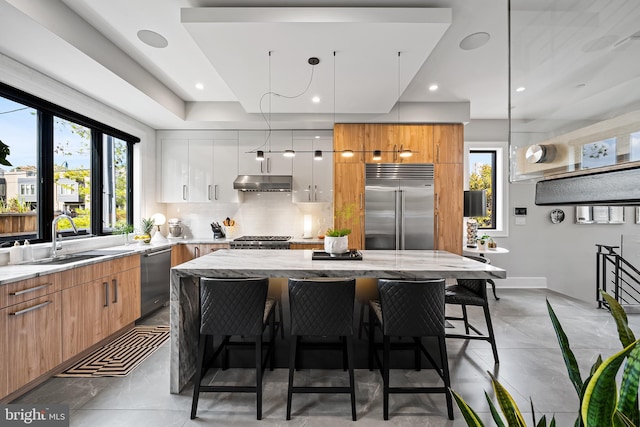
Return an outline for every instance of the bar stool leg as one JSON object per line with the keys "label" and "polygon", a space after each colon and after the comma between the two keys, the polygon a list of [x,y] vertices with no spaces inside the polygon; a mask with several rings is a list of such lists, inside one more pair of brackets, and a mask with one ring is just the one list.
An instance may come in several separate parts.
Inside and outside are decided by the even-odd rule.
{"label": "bar stool leg", "polygon": [[414,360],[415,368],[413,368],[417,371],[421,371],[421,355],[422,357],[420,343],[421,345],[421,338],[419,337],[414,337],[415,348],[414,351]]}
{"label": "bar stool leg", "polygon": [[262,377],[263,373],[262,368],[262,335],[258,335],[260,336],[256,336],[255,345],[256,376],[256,394],[257,420],[261,420],[262,416]]}
{"label": "bar stool leg", "polygon": [[368,348],[369,346],[368,355],[368,363],[369,371],[373,371],[374,367],[374,355],[376,350],[375,347],[375,328],[376,324],[375,315],[371,307],[369,307],[369,316],[368,339]]}
{"label": "bar stool leg", "polygon": [[348,354],[347,341],[346,336],[340,337],[340,339],[342,344],[343,364],[343,371],[347,371],[348,369]]}
{"label": "bar stool leg", "polygon": [[465,334],[469,335],[469,324],[468,320],[467,309],[465,304],[462,304],[461,306],[463,315],[463,319],[465,328]]}
{"label": "bar stool leg", "polygon": [[203,368],[203,364],[207,338],[205,335],[200,335],[199,340],[198,346],[197,361],[197,369],[194,378],[194,391],[192,400],[191,419],[196,419],[197,407],[199,398],[200,386],[202,376]]}
{"label": "bar stool leg", "polygon": [[494,332],[491,319],[489,308],[486,301],[483,307],[485,318],[486,323],[488,331],[489,339],[492,348],[494,359],[495,364],[499,364],[499,360],[495,338]]}
{"label": "bar stool leg", "polygon": [[293,336],[292,334],[290,341],[289,367],[289,373],[288,388],[287,401],[286,420],[291,420],[291,411],[293,388],[293,383],[295,367],[297,359],[297,344],[298,336]]}
{"label": "bar stool leg", "polygon": [[[446,347],[445,337],[441,336],[438,339],[442,369],[444,385],[447,390],[451,389],[450,388],[450,374],[448,364],[448,357]],[[453,410],[453,406],[452,397],[450,391],[447,391],[445,394],[447,406],[447,411],[449,419],[452,420],[454,419]]]}
{"label": "bar stool leg", "polygon": [[389,362],[390,344],[390,340],[389,336],[384,336],[383,339],[383,405],[383,419],[388,421],[389,417],[389,391],[390,387],[389,382]]}
{"label": "bar stool leg", "polygon": [[270,317],[269,326],[270,331],[269,338],[269,353],[268,357],[270,358],[270,371],[273,371],[275,367],[275,339],[276,335],[275,324],[275,313],[272,313]]}
{"label": "bar stool leg", "polygon": [[353,422],[357,420],[356,406],[355,387],[354,371],[353,350],[353,340],[352,336],[345,337],[346,342],[346,346],[348,366],[350,387],[351,400],[352,418]]}

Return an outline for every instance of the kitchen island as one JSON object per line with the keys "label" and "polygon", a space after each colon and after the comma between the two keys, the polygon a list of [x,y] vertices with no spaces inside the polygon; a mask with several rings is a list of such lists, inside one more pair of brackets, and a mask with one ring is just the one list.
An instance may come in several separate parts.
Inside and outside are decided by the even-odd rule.
{"label": "kitchen island", "polygon": [[362,251],[363,259],[358,261],[312,260],[312,250],[234,250],[222,249],[171,268],[171,338],[170,393],[179,393],[195,373],[197,347],[199,331],[199,277],[233,278],[265,276],[273,278],[344,277],[393,278],[402,279],[425,278],[453,278],[501,279],[506,278],[506,271],[500,268],[468,259],[445,251],[419,250],[402,251],[386,250]]}

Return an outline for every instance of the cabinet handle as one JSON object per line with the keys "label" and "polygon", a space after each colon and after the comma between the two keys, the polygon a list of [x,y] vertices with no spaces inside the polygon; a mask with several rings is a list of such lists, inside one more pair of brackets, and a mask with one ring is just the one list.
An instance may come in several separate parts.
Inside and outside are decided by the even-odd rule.
{"label": "cabinet handle", "polygon": [[200,256],[200,249],[199,247],[195,247],[194,250],[195,256],[196,258]]}
{"label": "cabinet handle", "polygon": [[183,185],[183,192],[182,190],[183,196],[183,200],[187,200],[187,185]]}
{"label": "cabinet handle", "polygon": [[19,291],[9,293],[10,296],[18,296],[43,289],[51,285],[51,283],[47,283],[45,284],[26,289]]}
{"label": "cabinet handle", "polygon": [[208,186],[207,194],[208,200],[212,200],[212,187],[213,186],[209,185]]}
{"label": "cabinet handle", "polygon": [[311,201],[311,185],[308,185],[308,201]]}
{"label": "cabinet handle", "polygon": [[214,185],[214,199],[217,200],[219,199],[219,185],[215,184],[217,185]]}
{"label": "cabinet handle", "polygon": [[394,145],[393,159],[394,163],[397,159],[397,146],[395,143]]}
{"label": "cabinet handle", "polygon": [[437,213],[435,216],[435,232],[434,245],[434,249],[437,250],[439,245],[438,246],[439,238],[439,216]]}
{"label": "cabinet handle", "polygon": [[103,282],[104,289],[105,295],[104,307],[108,307],[109,305],[109,286],[108,282]]}
{"label": "cabinet handle", "polygon": [[267,160],[267,173],[271,173],[271,164],[270,160],[271,160],[269,157],[265,160]]}
{"label": "cabinet handle", "polygon": [[360,196],[360,210],[363,210],[364,209],[363,194],[361,191]]}
{"label": "cabinet handle", "polygon": [[31,311],[39,309],[53,302],[49,300],[44,302],[28,308],[11,313],[9,313],[9,315],[16,316],[22,315]]}
{"label": "cabinet handle", "polygon": [[263,169],[263,165],[265,162],[265,160],[259,162],[260,164],[260,172],[263,173],[264,173]]}
{"label": "cabinet handle", "polygon": [[439,144],[436,148],[436,160],[439,164],[440,160],[440,148]]}
{"label": "cabinet handle", "polygon": [[317,198],[317,185],[314,185],[314,201],[315,201],[319,200]]}
{"label": "cabinet handle", "polygon": [[112,283],[114,288],[114,298],[112,302],[114,303],[114,304],[118,302],[118,280],[116,279],[112,279]]}

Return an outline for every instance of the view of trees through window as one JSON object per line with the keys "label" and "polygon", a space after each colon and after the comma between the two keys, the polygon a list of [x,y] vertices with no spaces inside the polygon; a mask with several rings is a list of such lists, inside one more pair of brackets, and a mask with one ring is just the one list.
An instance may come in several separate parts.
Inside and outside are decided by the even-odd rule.
{"label": "view of trees through window", "polygon": [[496,228],[494,191],[496,179],[496,152],[492,150],[472,150],[469,154],[469,190],[485,190],[487,206],[487,216],[476,218],[479,228],[492,229]]}
{"label": "view of trees through window", "polygon": [[0,223],[0,236],[19,237],[36,235],[38,231],[37,186],[38,178],[38,116],[36,110],[16,102],[0,97],[0,141],[10,150],[0,168]]}
{"label": "view of trees through window", "polygon": [[[53,218],[64,213],[71,218],[81,234],[92,235],[110,233],[120,226],[130,224],[132,219],[131,203],[132,147],[137,138],[69,110],[54,105],[0,83],[0,168],[0,243],[15,240],[47,241],[51,238],[49,226]],[[58,221],[57,233],[66,234],[74,232],[68,219]]]}
{"label": "view of trees through window", "polygon": [[[54,204],[53,208],[54,216],[64,213],[72,217],[77,228],[90,233],[91,227],[90,205],[91,201],[91,129],[58,117],[54,117]],[[58,222],[58,230],[62,232],[73,230],[68,220],[64,219]]]}

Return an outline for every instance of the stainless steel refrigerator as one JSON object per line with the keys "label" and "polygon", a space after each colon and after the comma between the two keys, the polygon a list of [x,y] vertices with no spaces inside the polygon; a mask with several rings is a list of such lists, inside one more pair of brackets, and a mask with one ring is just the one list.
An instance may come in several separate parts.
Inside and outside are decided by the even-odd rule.
{"label": "stainless steel refrigerator", "polygon": [[365,197],[365,249],[434,249],[434,164],[386,164],[366,164]]}

